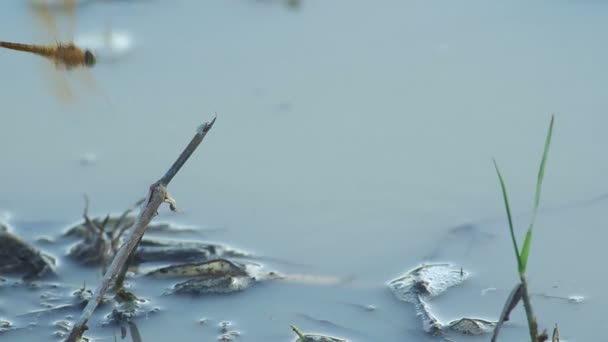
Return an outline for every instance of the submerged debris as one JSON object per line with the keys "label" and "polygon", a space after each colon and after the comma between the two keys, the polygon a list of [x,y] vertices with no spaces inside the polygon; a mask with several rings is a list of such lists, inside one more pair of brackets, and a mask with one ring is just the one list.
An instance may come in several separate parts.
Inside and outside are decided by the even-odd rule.
{"label": "submerged debris", "polygon": [[[105,225],[107,228],[111,228],[107,231],[114,231],[117,229],[127,230],[132,227],[136,220],[136,216],[131,214],[135,207],[134,206],[126,210],[127,214],[123,213],[119,215],[117,214],[113,214],[102,217],[88,218],[92,223],[100,227]],[[178,233],[200,233],[200,230],[195,227],[185,226],[177,226],[174,224],[166,222],[158,222],[156,223],[152,223],[147,227],[147,232],[162,233],[169,233],[173,234]],[[67,229],[63,234],[64,237],[70,237],[83,238],[89,235],[90,231],[85,220],[84,220]]]}
{"label": "submerged debris", "polygon": [[444,332],[451,331],[469,335],[476,335],[492,332],[497,322],[487,321],[482,319],[472,318],[464,318],[444,324],[435,317],[426,301],[435,297],[444,292],[449,288],[462,283],[468,278],[469,274],[461,268],[459,269],[452,268],[450,264],[433,264],[429,265],[423,265],[408,272],[403,276],[388,283],[389,287],[398,299],[415,305],[417,316],[421,317],[424,331],[434,335],[440,335]]}
{"label": "submerged debris", "polygon": [[208,276],[199,277],[174,285],[173,293],[181,294],[185,293],[196,294],[228,293],[240,291],[250,286],[255,282],[254,278],[248,276],[228,275],[221,275],[215,276],[212,275]]}
{"label": "submerged debris", "polygon": [[113,256],[113,253],[111,248],[112,244],[107,235],[100,231],[99,234],[92,234],[86,237],[81,241],[74,245],[68,252],[68,256],[82,264],[88,266],[102,264],[107,264]]}
{"label": "submerged debris", "polygon": [[68,321],[66,320],[58,320],[60,321],[55,321],[52,326],[58,329],[54,331],[53,335],[57,337],[62,338],[66,337],[72,328],[72,324]]}
{"label": "submerged debris", "polygon": [[64,235],[77,237],[82,239],[69,250],[68,255],[82,264],[87,265],[94,265],[101,264],[104,268],[114,256],[117,251],[123,235],[135,222],[131,219],[130,215],[135,208],[143,203],[144,199],[141,199],[118,216],[112,217],[108,214],[104,219],[98,218],[91,219],[88,214],[89,201],[85,195],[85,206],[83,212],[83,222],[69,229]]}
{"label": "submerged debris", "polygon": [[[66,320],[58,320],[53,323],[52,326],[57,329],[53,333],[54,337],[64,338],[68,336],[68,335],[72,329],[72,323]],[[82,337],[80,341],[84,342],[88,342],[91,340],[85,337]]]}
{"label": "submerged debris", "polygon": [[474,318],[462,318],[448,323],[447,327],[452,331],[461,333],[467,335],[480,335],[492,332],[496,325],[497,322]]}
{"label": "submerged debris", "polygon": [[9,232],[5,225],[0,224],[0,274],[16,273],[17,274],[24,274],[23,279],[30,280],[44,276],[53,273],[53,267],[56,263],[54,258],[37,250],[32,246],[15,235]]}
{"label": "submerged debris", "polygon": [[[78,311],[82,310],[86,305],[89,299],[93,296],[93,292],[85,286],[71,293],[67,298],[63,293],[66,293],[61,286],[52,284],[49,290],[43,292],[39,297],[45,301],[40,304],[45,307],[45,309],[33,311],[18,316],[29,317],[36,317],[36,319],[41,317],[75,310]],[[107,302],[107,298],[103,298],[101,302],[102,305]],[[63,290],[60,293],[56,292],[57,289]],[[58,304],[54,304],[54,302],[61,302]]]}
{"label": "submerged debris", "polygon": [[158,278],[193,277],[202,277],[241,276],[249,276],[246,270],[246,266],[243,264],[233,262],[226,259],[218,259],[212,261],[200,263],[192,263],[182,264],[160,268],[150,272],[146,275]]}
{"label": "submerged debris", "polygon": [[0,334],[8,331],[13,329],[13,324],[9,321],[1,319],[0,320]]}
{"label": "submerged debris", "polygon": [[221,335],[218,337],[218,341],[221,342],[231,342],[235,340],[237,336],[238,337],[241,334],[235,331],[231,331],[231,332]]}
{"label": "submerged debris", "polygon": [[366,312],[373,312],[377,310],[378,308],[374,305],[370,304],[368,305],[357,303],[356,303],[341,301],[336,302],[339,304],[350,306],[360,310],[362,310]]}
{"label": "submerged debris", "polygon": [[[83,221],[65,231],[64,236],[82,239],[69,249],[68,256],[85,265],[107,265],[114,256],[123,240],[125,233],[134,225],[136,218],[132,213],[144,200],[139,201],[119,215],[107,215],[103,217],[89,218],[88,213],[88,201],[85,197],[85,206],[83,214]],[[241,253],[219,245],[197,242],[163,241],[165,240],[143,239],[131,261],[135,264],[152,261],[201,261],[222,256],[245,256],[245,253]],[[149,226],[147,232],[195,232],[198,230],[191,228],[177,227],[168,223],[156,223]]]}
{"label": "submerged debris", "polygon": [[295,332],[298,337],[295,342],[348,342],[347,340],[338,338],[321,335],[315,334],[304,334],[300,332],[298,328],[293,325],[291,325],[292,330]]}
{"label": "submerged debris", "polygon": [[224,257],[249,257],[247,253],[241,252],[225,246],[215,244],[193,241],[179,241],[152,239],[143,239],[135,252],[133,262],[138,263],[162,261],[166,262],[177,261],[185,262],[192,261],[206,261],[213,259]]}
{"label": "submerged debris", "polygon": [[260,281],[273,280],[278,280],[320,285],[333,285],[343,283],[342,279],[335,277],[327,277],[308,275],[301,275],[297,274],[289,275],[282,274],[272,271],[268,272],[263,270],[261,265],[252,263],[241,263],[222,258],[203,262],[179,264],[160,268],[145,274],[148,276],[159,278],[191,278],[189,280],[176,284],[170,292],[176,294],[196,294],[229,293],[243,290]]}
{"label": "submerged debris", "polygon": [[177,294],[196,294],[229,293],[239,291],[248,287],[257,281],[256,276],[256,266],[238,263],[225,259],[218,259],[201,263],[193,263],[164,267],[148,273],[147,275],[158,278],[185,277],[194,277],[192,279],[176,284],[171,292]]}
{"label": "submerged debris", "polygon": [[[537,297],[547,299],[555,300],[559,300],[573,304],[578,304],[584,302],[586,299],[586,297],[581,295],[570,295],[566,296],[562,295],[556,295],[544,293],[529,293],[530,297]],[[506,292],[506,289],[500,289],[492,287],[481,290],[481,295],[486,295],[490,293],[497,292]]]}
{"label": "submerged debris", "polygon": [[[143,238],[133,256],[132,265],[135,265],[148,262],[171,262],[206,261],[222,257],[247,257],[248,254],[222,245],[195,241],[179,241],[155,239]],[[103,235],[90,235],[72,247],[67,255],[85,265],[107,264],[107,262],[113,258],[116,250],[113,243]]]}
{"label": "submerged debris", "polygon": [[222,334],[224,334],[228,332],[229,331],[229,327],[233,324],[229,321],[223,321],[219,323],[219,329]]}
{"label": "submerged debris", "polygon": [[487,220],[482,219],[476,222],[472,222],[461,224],[448,228],[447,231],[443,237],[439,238],[435,246],[430,249],[430,253],[425,256],[425,260],[436,260],[445,250],[451,246],[458,246],[459,250],[464,250],[465,256],[470,253],[474,246],[485,243],[490,240],[496,237],[495,233],[483,231],[483,227]]}
{"label": "submerged debris", "polygon": [[304,313],[296,313],[296,315],[304,319],[314,323],[319,326],[320,326],[329,331],[336,332],[343,332],[348,334],[352,336],[355,334],[364,337],[365,333],[356,329],[340,325],[331,320],[324,319],[320,319]]}
{"label": "submerged debris", "polygon": [[428,265],[423,265],[408,272],[403,276],[393,280],[389,284],[389,286],[397,298],[400,300],[415,304],[417,303],[420,297],[430,298],[435,297],[442,293],[450,287],[460,284],[469,277],[469,273],[461,269],[453,269],[450,264],[432,264]]}
{"label": "submerged debris", "polygon": [[[111,227],[115,227],[120,225],[124,225],[129,227],[132,226],[135,221],[135,216],[130,216],[122,218],[120,216],[109,215],[103,218],[101,217],[89,218],[90,223],[88,223],[84,220],[69,228],[62,234],[65,237],[85,238],[91,234],[90,226],[91,224],[98,227],[106,226]],[[114,230],[114,228],[107,230],[109,231]]]}
{"label": "submerged debris", "polygon": [[219,325],[219,330],[221,334],[221,335],[218,336],[218,341],[224,342],[228,342],[233,341],[241,335],[240,331],[234,330],[229,330],[229,329],[232,325],[233,324],[229,321],[222,321]]}
{"label": "submerged debris", "polygon": [[117,305],[108,316],[107,314],[104,324],[117,323],[122,325],[130,322],[136,317],[145,311],[142,307],[146,301],[139,298],[133,293],[121,288],[114,297],[114,299]]}
{"label": "submerged debris", "polygon": [[580,303],[584,301],[585,299],[585,297],[584,296],[574,295],[570,295],[572,296],[568,296],[568,302],[573,303]]}
{"label": "submerged debris", "polygon": [[[109,216],[90,218],[91,222],[98,226],[103,225],[107,217],[106,227],[112,227],[117,226],[122,227],[126,230],[132,227],[137,217],[133,215],[129,215],[121,219],[121,216],[117,215],[107,215]],[[147,230],[148,232],[159,233],[200,233],[199,229],[193,227],[179,226],[166,222],[161,223],[151,223]],[[67,229],[63,234],[64,237],[69,237],[84,238],[90,234],[86,226],[86,222],[82,221]]]}

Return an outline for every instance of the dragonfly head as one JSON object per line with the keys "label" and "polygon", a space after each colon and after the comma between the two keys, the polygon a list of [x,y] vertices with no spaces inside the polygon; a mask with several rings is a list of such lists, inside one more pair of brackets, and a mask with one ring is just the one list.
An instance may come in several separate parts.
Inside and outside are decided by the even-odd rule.
{"label": "dragonfly head", "polygon": [[96,58],[94,54],[89,50],[85,50],[84,58],[85,62],[85,65],[88,67],[93,67],[96,63]]}

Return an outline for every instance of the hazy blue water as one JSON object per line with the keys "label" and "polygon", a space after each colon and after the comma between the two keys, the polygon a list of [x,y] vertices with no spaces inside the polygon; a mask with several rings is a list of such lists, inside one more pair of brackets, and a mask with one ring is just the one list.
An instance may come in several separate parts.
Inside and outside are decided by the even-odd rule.
{"label": "hazy blue water", "polygon": [[[63,106],[53,97],[39,58],[0,50],[2,120],[0,137],[1,177],[0,207],[13,213],[17,233],[55,235],[64,225],[18,225],[27,221],[74,222],[81,214],[83,192],[89,194],[93,213],[118,212],[145,193],[148,185],[163,174],[199,124],[218,113],[217,125],[169,188],[185,213],[165,218],[227,231],[210,238],[259,254],[313,266],[305,270],[277,264],[272,267],[285,271],[357,276],[358,286],[342,289],[269,284],[238,295],[193,301],[157,299],[166,305],[162,318],[137,321],[145,341],[217,335],[217,329],[197,326],[198,316],[233,320],[246,341],[290,340],[289,322],[308,330],[323,330],[360,341],[424,339],[411,307],[396,301],[385,288],[385,282],[420,263],[450,227],[487,217],[500,219],[481,225],[481,230],[497,234],[495,238],[471,243],[460,238],[440,248],[439,258],[460,263],[475,274],[469,283],[436,302],[447,319],[476,314],[489,319],[497,317],[507,293],[480,296],[482,288],[512,288],[516,278],[499,189],[490,158],[496,157],[506,178],[515,212],[526,212],[531,205],[537,168],[550,113],[557,113],[554,139],[546,177],[542,206],[548,208],[590,199],[605,193],[608,99],[605,95],[608,21],[608,5],[598,1],[487,2],[391,1],[304,1],[299,11],[290,10],[279,1],[182,1],[95,2],[79,10],[78,27],[81,32],[103,28],[107,24],[133,32],[137,47],[122,63],[97,66],[93,71],[98,84],[111,99],[111,107],[99,96],[82,89],[77,105]],[[534,301],[543,328],[559,322],[562,336],[572,342],[595,339],[606,322],[603,265],[605,233],[605,201],[578,208],[549,212],[539,218],[530,264],[530,286],[535,291],[564,295],[583,294],[589,299],[577,306],[539,298]],[[24,1],[7,1],[0,12],[1,39],[24,42],[35,41],[42,35]],[[334,331],[296,316],[297,311],[370,334]],[[526,336],[524,317],[518,312],[505,336]],[[362,313],[334,302],[347,301],[380,306],[376,313]],[[97,165],[82,168],[77,160],[88,151],[98,155]],[[112,332],[95,326],[91,334],[112,341]],[[145,288],[144,293],[157,297],[163,289]],[[86,273],[66,276],[73,280],[95,276]],[[520,216],[516,221],[523,232],[528,218]],[[195,318],[186,322],[176,307]],[[75,76],[72,85],[83,86]]]}

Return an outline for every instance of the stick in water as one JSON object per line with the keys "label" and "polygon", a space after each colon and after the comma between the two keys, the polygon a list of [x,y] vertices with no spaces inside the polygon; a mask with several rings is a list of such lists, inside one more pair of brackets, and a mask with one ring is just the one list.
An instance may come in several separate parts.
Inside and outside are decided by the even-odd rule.
{"label": "stick in water", "polygon": [[149,223],[156,214],[158,209],[163,202],[169,203],[171,210],[176,210],[175,202],[169,195],[166,187],[196,149],[202,141],[215,122],[217,116],[211,121],[200,126],[191,141],[171,167],[161,179],[151,185],[145,206],[140,212],[135,223],[134,223],[132,232],[126,241],[117,252],[111,264],[100,283],[93,296],[87,304],[78,320],[75,324],[67,339],[68,342],[76,342],[80,340],[84,331],[88,329],[87,323],[94,311],[101,301],[106,292],[134,251],[145,232]]}

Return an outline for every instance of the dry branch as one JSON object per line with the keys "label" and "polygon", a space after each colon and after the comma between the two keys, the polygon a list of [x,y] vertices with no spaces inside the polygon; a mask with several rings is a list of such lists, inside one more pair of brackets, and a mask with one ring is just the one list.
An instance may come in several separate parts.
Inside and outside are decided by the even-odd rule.
{"label": "dry branch", "polygon": [[181,168],[203,140],[207,133],[212,127],[216,119],[215,117],[212,121],[204,124],[199,127],[196,134],[171,167],[161,179],[151,185],[145,206],[140,212],[134,225],[131,233],[126,241],[117,252],[109,268],[105,274],[94,294],[87,304],[78,320],[75,324],[67,339],[68,342],[75,342],[80,340],[84,331],[88,329],[87,324],[95,309],[101,301],[109,287],[115,280],[121,270],[126,267],[125,265],[136,248],[144,234],[152,218],[157,214],[157,210],[163,202],[168,202],[172,210],[175,210],[175,202],[169,195],[166,188],[169,183]]}

